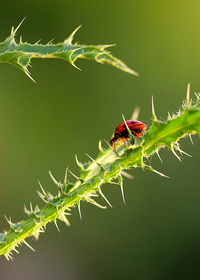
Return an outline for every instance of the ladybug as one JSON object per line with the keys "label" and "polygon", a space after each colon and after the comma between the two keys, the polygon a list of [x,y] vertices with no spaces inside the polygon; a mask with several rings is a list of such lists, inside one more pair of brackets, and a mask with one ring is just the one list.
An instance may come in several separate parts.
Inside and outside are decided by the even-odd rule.
{"label": "ladybug", "polygon": [[[112,146],[116,143],[114,142],[124,141],[124,142],[127,147],[126,140],[130,139],[130,136],[126,126],[126,123],[131,132],[133,136],[138,138],[142,136],[147,127],[145,124],[139,121],[133,120],[127,120],[125,124],[125,122],[120,123],[115,130],[115,131],[110,141],[110,145]],[[115,151],[115,147],[114,145],[114,149]]]}

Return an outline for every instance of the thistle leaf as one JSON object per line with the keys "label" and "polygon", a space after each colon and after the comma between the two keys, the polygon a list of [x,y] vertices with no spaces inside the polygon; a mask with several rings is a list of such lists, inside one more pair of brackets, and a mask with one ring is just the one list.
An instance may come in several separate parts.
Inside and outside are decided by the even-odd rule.
{"label": "thistle leaf", "polygon": [[129,73],[133,75],[138,76],[137,72],[129,68],[125,63],[118,59],[113,56],[106,48],[110,47],[114,45],[91,45],[73,44],[73,40],[75,33],[79,30],[80,26],[63,42],[55,44],[51,41],[46,44],[40,44],[39,41],[34,44],[23,42],[21,37],[19,43],[16,42],[15,37],[18,30],[24,20],[23,20],[16,29],[12,28],[10,36],[3,41],[0,45],[0,62],[9,63],[15,66],[20,69],[31,79],[35,82],[30,73],[28,69],[30,65],[32,58],[58,58],[66,61],[76,68],[80,70],[80,68],[75,65],[76,60],[81,58],[83,59],[92,60],[102,64],[106,63],[122,71]]}

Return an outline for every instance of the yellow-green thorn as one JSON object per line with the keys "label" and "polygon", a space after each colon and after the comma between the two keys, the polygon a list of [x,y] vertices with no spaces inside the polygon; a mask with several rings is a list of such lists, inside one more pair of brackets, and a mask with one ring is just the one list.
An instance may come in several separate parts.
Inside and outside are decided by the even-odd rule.
{"label": "yellow-green thorn", "polygon": [[[26,68],[28,67],[24,67],[23,73],[24,72],[35,84],[36,82],[31,75],[28,69]],[[29,64],[29,66],[30,66],[30,65]]]}
{"label": "yellow-green thorn", "polygon": [[108,199],[106,197],[103,193],[100,186],[99,187],[99,192],[102,197],[107,203],[112,209],[112,206]]}
{"label": "yellow-green thorn", "polygon": [[123,179],[120,173],[117,177],[120,185],[122,197],[124,204],[126,205],[124,193],[123,184]]}
{"label": "yellow-green thorn", "polygon": [[80,204],[80,200],[77,204],[79,214],[80,218],[80,220],[82,220],[82,216]]}
{"label": "yellow-green thorn", "polygon": [[72,172],[72,171],[68,170],[71,175],[76,179],[78,180],[81,179]]}
{"label": "yellow-green thorn", "polygon": [[157,118],[155,112],[154,99],[152,95],[152,117],[153,121],[157,121]]}
{"label": "yellow-green thorn", "polygon": [[44,195],[47,196],[46,192],[44,190],[39,180],[38,179],[38,183]]}
{"label": "yellow-green thorn", "polygon": [[190,98],[190,83],[188,83],[187,86],[186,100],[186,107],[189,108],[190,106],[190,101],[191,103]]}
{"label": "yellow-green thorn", "polygon": [[16,33],[24,21],[25,21],[26,17],[24,17],[21,22],[20,22],[16,28],[12,27],[11,31],[11,35],[14,37]]}
{"label": "yellow-green thorn", "polygon": [[125,119],[124,115],[122,113],[122,118],[126,126],[126,128],[129,134],[130,138],[130,142],[133,143],[134,141],[133,139],[133,135],[130,130]]}
{"label": "yellow-green thorn", "polygon": [[106,171],[106,170],[98,161],[94,159],[89,155],[86,153],[85,153],[88,158],[92,160],[95,164],[103,170]]}
{"label": "yellow-green thorn", "polygon": [[172,144],[170,149],[171,149],[172,152],[176,157],[180,162],[181,160],[181,159],[177,154],[175,151],[174,147],[176,147]]}
{"label": "yellow-green thorn", "polygon": [[78,159],[77,155],[75,155],[75,160],[77,164],[80,168],[82,170],[84,170],[84,166]]}
{"label": "yellow-green thorn", "polygon": [[100,152],[104,153],[104,150],[102,146],[102,142],[103,141],[99,140],[98,147]]}
{"label": "yellow-green thorn", "polygon": [[[67,213],[64,212],[59,214],[58,219],[59,219],[64,222],[66,222],[64,223],[68,226],[70,226],[70,224],[67,218],[66,217]],[[70,215],[69,212],[68,215]]]}
{"label": "yellow-green thorn", "polygon": [[30,245],[29,244],[24,238],[23,242],[24,244],[34,252],[35,252],[35,249]]}
{"label": "yellow-green thorn", "polygon": [[191,140],[192,146],[194,144],[191,134],[189,134],[190,142]]}
{"label": "yellow-green thorn", "polygon": [[54,223],[55,225],[57,230],[58,230],[59,233],[60,231],[60,230],[57,223],[57,220],[55,218]]}
{"label": "yellow-green thorn", "polygon": [[134,179],[134,176],[123,170],[120,171],[121,175],[122,175],[129,179]]}
{"label": "yellow-green thorn", "polygon": [[68,184],[67,183],[68,173],[68,166],[65,171],[64,181],[64,185]]}
{"label": "yellow-green thorn", "polygon": [[163,163],[162,158],[161,158],[158,150],[157,149],[156,153],[158,157],[161,162],[162,163]]}
{"label": "yellow-green thorn", "polygon": [[64,40],[64,43],[70,45],[71,45],[75,34],[81,27],[81,25],[79,25],[70,35],[67,39]]}
{"label": "yellow-green thorn", "polygon": [[56,180],[54,176],[52,174],[50,170],[49,173],[49,174],[51,178],[55,184],[56,185],[60,188],[62,187],[62,184]]}
{"label": "yellow-green thorn", "polygon": [[140,112],[140,108],[138,106],[136,107],[135,108],[131,117],[132,120],[137,120]]}
{"label": "yellow-green thorn", "polygon": [[159,175],[166,178],[170,178],[170,177],[156,170],[150,166],[146,165],[145,164],[143,168],[158,174]]}
{"label": "yellow-green thorn", "polygon": [[10,227],[12,227],[13,223],[11,221],[11,217],[8,219],[6,215],[4,213],[4,216]]}
{"label": "yellow-green thorn", "polygon": [[181,154],[184,154],[188,156],[189,157],[193,157],[191,155],[182,150],[179,146],[178,144],[177,149]]}
{"label": "yellow-green thorn", "polygon": [[107,208],[107,206],[103,206],[95,201],[94,199],[90,198],[88,198],[87,196],[86,201],[100,208],[105,209]]}

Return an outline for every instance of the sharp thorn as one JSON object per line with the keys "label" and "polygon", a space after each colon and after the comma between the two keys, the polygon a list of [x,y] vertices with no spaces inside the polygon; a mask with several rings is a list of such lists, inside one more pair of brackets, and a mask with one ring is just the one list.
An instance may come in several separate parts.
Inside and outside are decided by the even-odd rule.
{"label": "sharp thorn", "polygon": [[33,209],[31,201],[30,204],[30,211],[33,212]]}
{"label": "sharp thorn", "polygon": [[133,176],[125,171],[123,170],[120,171],[121,175],[122,175],[129,179],[134,179],[134,176]]}
{"label": "sharp thorn", "polygon": [[56,219],[55,218],[54,223],[58,231],[59,233],[60,231],[60,230],[57,223]]}
{"label": "sharp thorn", "polygon": [[96,162],[95,159],[94,159],[86,153],[85,154],[88,158],[94,162]]}
{"label": "sharp thorn", "polygon": [[99,151],[103,153],[104,151],[103,147],[102,146],[102,141],[100,140],[98,144]]}
{"label": "sharp thorn", "polygon": [[147,165],[144,165],[144,168],[158,174],[159,175],[163,177],[170,178],[170,177],[158,171]]}
{"label": "sharp thorn", "polygon": [[190,106],[190,83],[188,83],[187,86],[186,100],[186,105],[188,109]]}
{"label": "sharp thorn", "polygon": [[80,200],[77,205],[78,205],[78,210],[80,218],[81,221],[82,219],[82,215],[80,205]]}
{"label": "sharp thorn", "polygon": [[4,215],[4,216],[6,220],[10,226],[14,223],[11,222],[11,217],[9,220],[5,214]]}
{"label": "sharp thorn", "polygon": [[132,120],[137,120],[140,112],[140,108],[139,107],[135,107],[135,108],[131,117]]}
{"label": "sharp thorn", "polygon": [[36,82],[31,75],[27,68],[26,69],[25,67],[24,72],[35,84]]}
{"label": "sharp thorn", "polygon": [[95,201],[95,200],[91,198],[88,198],[85,200],[92,204],[98,207],[103,209],[107,208],[107,206],[103,206]]}
{"label": "sharp thorn", "polygon": [[104,139],[105,143],[111,148],[114,149],[112,147],[106,139]]}
{"label": "sharp thorn", "polygon": [[161,162],[162,163],[163,163],[162,158],[161,158],[159,153],[157,149],[156,153],[158,157]]}
{"label": "sharp thorn", "polygon": [[122,197],[124,204],[126,205],[125,197],[124,194],[124,190],[123,185],[120,185]]}
{"label": "sharp thorn", "polygon": [[13,248],[14,251],[19,254],[19,251],[15,248]]}
{"label": "sharp thorn", "polygon": [[109,184],[120,185],[119,183],[111,180],[107,180],[106,182],[111,183]]}
{"label": "sharp thorn", "polygon": [[41,41],[41,39],[38,40],[38,42],[37,40],[35,44],[39,44]]}
{"label": "sharp thorn", "polygon": [[198,101],[200,98],[200,93],[198,93],[194,92],[195,95]]}
{"label": "sharp thorn", "polygon": [[172,118],[169,112],[168,113],[168,120],[171,120]]}
{"label": "sharp thorn", "polygon": [[124,115],[122,113],[122,117],[124,122],[126,126],[126,128],[129,134],[130,138],[131,141],[133,139],[133,135],[130,130],[125,119]]}
{"label": "sharp thorn", "polygon": [[23,240],[23,243],[28,247],[34,252],[35,252],[35,249],[26,242],[28,241]]}
{"label": "sharp thorn", "polygon": [[65,186],[67,184],[67,180],[68,172],[68,166],[65,171],[64,182]]}
{"label": "sharp thorn", "polygon": [[63,213],[59,215],[59,219],[62,221],[64,221],[67,226],[70,226],[70,224],[67,218],[66,219],[66,215],[71,215],[68,213],[63,212]]}
{"label": "sharp thorn", "polygon": [[47,196],[47,195],[42,186],[39,180],[38,181],[39,185],[44,195]]}
{"label": "sharp thorn", "polygon": [[194,144],[191,134],[189,134],[189,137],[192,144]]}
{"label": "sharp thorn", "polygon": [[49,173],[49,174],[54,183],[60,188],[62,186],[61,183],[58,182],[52,174],[50,170]]}
{"label": "sharp thorn", "polygon": [[85,169],[83,167],[83,165],[78,159],[77,155],[75,155],[75,160],[77,164],[81,169],[81,170]]}
{"label": "sharp thorn", "polygon": [[78,180],[81,179],[73,173],[71,172],[73,171],[68,170],[72,176]]}
{"label": "sharp thorn", "polygon": [[112,206],[108,199],[106,197],[103,193],[100,187],[99,188],[99,192],[100,194],[111,208],[112,208]]}
{"label": "sharp thorn", "polygon": [[171,150],[172,152],[176,157],[180,162],[181,160],[182,159],[178,156],[173,147],[171,147]]}
{"label": "sharp thorn", "polygon": [[87,157],[95,163],[97,163],[95,164],[101,168],[101,169],[105,170],[103,166],[97,161],[90,156],[86,153],[85,153]]}
{"label": "sharp thorn", "polygon": [[157,121],[157,118],[155,112],[154,99],[152,95],[152,119],[155,121]]}
{"label": "sharp thorn", "polygon": [[188,156],[188,157],[192,157],[193,156],[187,153],[181,149],[179,148],[180,153],[182,154],[182,153]]}
{"label": "sharp thorn", "polygon": [[126,205],[124,193],[123,184],[123,179],[121,175],[119,174],[118,176],[118,180],[120,184],[121,192],[123,201],[125,205]]}
{"label": "sharp thorn", "polygon": [[39,191],[37,191],[38,194],[41,199],[46,203],[47,203],[49,202],[45,199],[43,194]]}
{"label": "sharp thorn", "polygon": [[49,45],[56,39],[52,39],[46,44]]}
{"label": "sharp thorn", "polygon": [[63,41],[67,44],[71,44],[75,34],[81,27],[81,25],[79,25],[70,35],[68,38]]}
{"label": "sharp thorn", "polygon": [[16,28],[15,30],[13,27],[13,30],[14,36],[18,30],[24,21],[25,21],[26,17],[24,17],[21,22],[20,22]]}

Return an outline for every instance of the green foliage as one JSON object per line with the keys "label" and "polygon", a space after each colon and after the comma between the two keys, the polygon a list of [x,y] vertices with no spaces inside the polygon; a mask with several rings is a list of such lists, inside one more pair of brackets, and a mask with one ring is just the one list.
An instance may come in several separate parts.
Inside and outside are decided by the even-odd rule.
{"label": "green foliage", "polygon": [[19,43],[16,43],[15,38],[16,33],[23,21],[22,21],[16,29],[12,28],[10,35],[4,42],[0,43],[0,62],[9,63],[15,66],[20,69],[30,78],[34,81],[29,72],[28,67],[30,64],[32,58],[57,58],[62,59],[68,62],[80,70],[75,64],[75,61],[79,58],[91,60],[95,61],[99,63],[106,63],[111,65],[123,71],[131,74],[137,76],[138,74],[134,71],[128,67],[120,60],[112,56],[110,52],[105,49],[113,45],[87,45],[73,44],[72,41],[75,34],[79,27],[66,39],[61,43],[53,44],[50,40],[50,42],[44,45],[40,44],[37,41],[35,44],[23,43],[21,37]]}
{"label": "green foliage", "polygon": [[[10,227],[9,231],[0,234],[0,255],[4,255],[7,259],[12,258],[12,252],[17,251],[17,247],[23,242],[32,249],[25,239],[33,235],[37,240],[40,233],[44,231],[48,223],[53,221],[57,228],[57,220],[63,221],[69,226],[69,222],[66,216],[70,214],[72,207],[77,206],[80,213],[80,205],[81,201],[86,201],[99,207],[104,208],[107,206],[102,206],[93,198],[101,195],[110,206],[111,205],[102,192],[101,188],[103,184],[108,183],[118,184],[123,192],[123,181],[122,176],[128,176],[124,170],[134,167],[138,167],[152,171],[164,176],[166,176],[154,169],[146,163],[146,159],[158,151],[162,148],[167,147],[180,159],[176,152],[184,153],[179,146],[179,140],[185,136],[191,136],[191,134],[196,134],[200,135],[200,97],[198,94],[196,103],[192,104],[189,94],[189,87],[188,85],[187,98],[183,105],[183,109],[171,117],[170,115],[165,122],[157,119],[152,101],[152,124],[145,136],[133,145],[130,143],[129,149],[122,143],[114,152],[110,145],[107,149],[103,149],[99,141],[99,154],[95,160],[88,156],[90,161],[86,163],[79,162],[76,156],[76,161],[80,169],[80,174],[77,178],[71,171],[67,170],[63,182],[58,182],[50,172],[50,176],[58,188],[58,192],[56,196],[51,195],[45,191],[40,183],[41,192],[37,192],[46,205],[41,211],[37,206],[33,209],[32,204],[30,204],[30,209],[25,208],[25,212],[28,216],[27,220],[17,223],[13,223],[11,219],[7,219]],[[76,183],[69,183],[67,176],[69,172],[76,178]]]}

